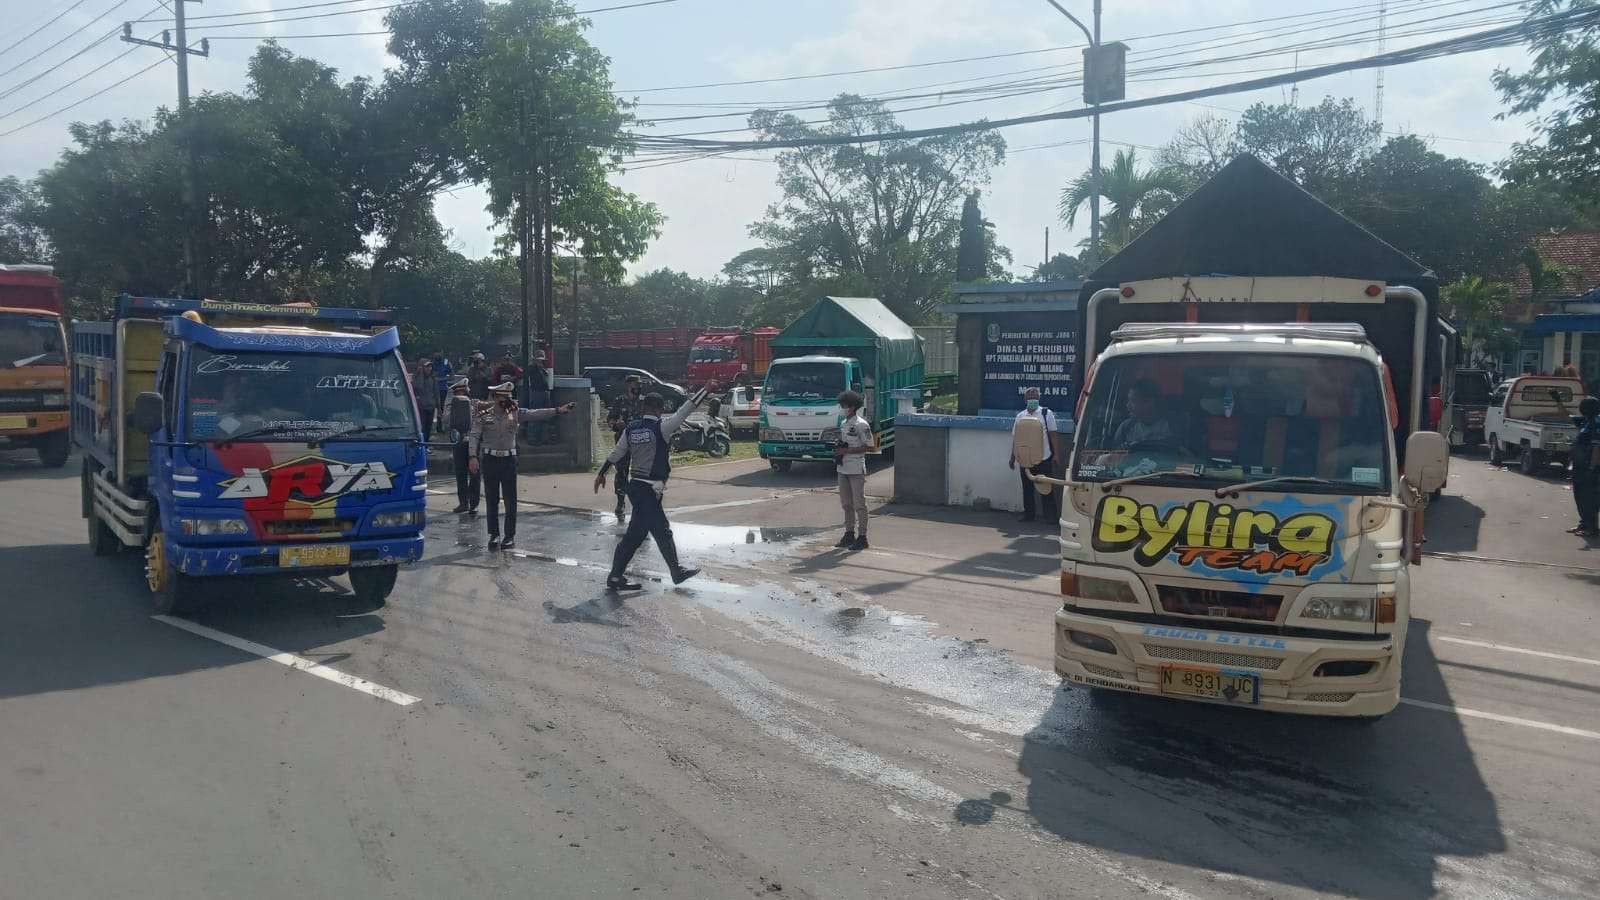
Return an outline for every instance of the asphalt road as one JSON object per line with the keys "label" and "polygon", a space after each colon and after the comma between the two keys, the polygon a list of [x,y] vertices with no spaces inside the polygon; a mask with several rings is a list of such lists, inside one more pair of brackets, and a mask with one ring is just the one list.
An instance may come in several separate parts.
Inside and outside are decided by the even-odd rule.
{"label": "asphalt road", "polygon": [[[873,551],[848,558],[830,552],[835,502],[804,472],[781,484],[754,466],[686,471],[672,498],[685,555],[711,563],[703,580],[616,600],[598,588],[617,531],[609,515],[528,503],[515,554],[487,554],[481,524],[434,516],[425,562],[406,572],[386,609],[358,609],[341,579],[232,584],[183,621],[152,620],[135,556],[96,560],[85,548],[74,467],[47,473],[20,454],[0,461],[0,897],[682,896],[977,897],[1597,896],[1600,888],[1600,548],[1562,535],[1572,504],[1562,484],[1458,458],[1448,496],[1430,513],[1431,556],[1418,571],[1402,708],[1371,727],[1135,698],[1107,704],[1058,688],[1048,668],[1053,569],[1047,538],[977,516],[890,507],[875,523]],[[574,476],[536,499],[584,498],[588,478]],[[639,569],[661,568],[648,550]]]}

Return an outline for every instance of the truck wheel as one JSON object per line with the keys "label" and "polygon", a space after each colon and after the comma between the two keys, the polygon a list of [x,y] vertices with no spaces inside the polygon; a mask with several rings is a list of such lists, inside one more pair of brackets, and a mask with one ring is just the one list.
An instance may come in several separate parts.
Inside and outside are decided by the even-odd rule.
{"label": "truck wheel", "polygon": [[1504,465],[1505,457],[1498,438],[1494,434],[1488,437],[1488,450],[1489,464],[1496,466]]}
{"label": "truck wheel", "polygon": [[42,465],[48,468],[60,468],[64,466],[70,454],[70,443],[66,431],[61,431],[48,436],[38,449]]}
{"label": "truck wheel", "polygon": [[789,471],[792,465],[792,460],[779,460],[775,459],[769,461],[771,469],[775,472],[780,473],[785,473]]}
{"label": "truck wheel", "polygon": [[1534,475],[1541,471],[1546,465],[1545,457],[1542,451],[1524,447],[1519,455],[1520,470],[1525,474]]}
{"label": "truck wheel", "polygon": [[196,602],[199,588],[196,579],[179,572],[172,566],[166,551],[165,535],[155,527],[146,546],[146,579],[154,599],[153,607],[155,614],[166,615],[185,612],[193,608]]}
{"label": "truck wheel", "polygon": [[395,586],[399,569],[398,565],[385,565],[381,566],[352,568],[347,572],[357,601],[364,606],[375,609],[385,606],[387,598]]}
{"label": "truck wheel", "polygon": [[717,434],[711,436],[707,439],[706,450],[711,457],[718,458],[727,456],[731,450],[731,443],[729,439],[726,435]]}

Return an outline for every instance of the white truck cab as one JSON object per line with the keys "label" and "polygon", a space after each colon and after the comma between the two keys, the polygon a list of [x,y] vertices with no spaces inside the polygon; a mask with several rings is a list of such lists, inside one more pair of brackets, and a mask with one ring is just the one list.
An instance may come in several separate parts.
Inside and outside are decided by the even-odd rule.
{"label": "white truck cab", "polygon": [[1281,711],[1347,716],[1382,716],[1398,704],[1409,604],[1410,547],[1426,496],[1443,483],[1448,451],[1433,432],[1411,432],[1404,469],[1396,458],[1397,407],[1380,357],[1359,325],[1316,324],[1171,324],[1123,325],[1091,368],[1078,414],[1060,527],[1063,606],[1056,616],[1055,668],[1063,678],[1078,685]]}

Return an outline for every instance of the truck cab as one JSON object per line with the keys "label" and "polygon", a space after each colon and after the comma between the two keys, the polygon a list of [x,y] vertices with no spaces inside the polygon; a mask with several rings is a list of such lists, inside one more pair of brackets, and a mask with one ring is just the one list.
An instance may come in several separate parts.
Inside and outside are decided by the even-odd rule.
{"label": "truck cab", "polygon": [[1330,324],[1240,325],[1149,324],[1119,327],[1091,370],[1080,408],[1061,521],[1063,608],[1056,614],[1056,670],[1066,680],[1091,688],[1147,693],[1272,710],[1357,717],[1382,716],[1397,705],[1408,617],[1410,546],[1426,495],[1442,484],[1446,462],[1443,438],[1427,431],[1410,434],[1404,468],[1396,458],[1397,411],[1382,359],[1359,326]]}
{"label": "truck cab", "polygon": [[866,391],[863,367],[859,360],[842,356],[808,355],[774,359],[769,367],[761,392],[762,401],[758,423],[759,453],[777,469],[786,469],[796,460],[833,461],[842,415],[836,398],[844,390]]}
{"label": "truck cab", "polygon": [[202,579],[240,575],[349,573],[357,596],[380,605],[395,583],[399,565],[422,557],[427,462],[414,399],[398,349],[398,333],[370,311],[260,306],[123,297],[116,322],[79,324],[74,434],[85,449],[84,508],[95,553],[110,553],[126,545],[145,548],[148,582],[161,612],[184,606]]}
{"label": "truck cab", "polygon": [[50,266],[30,264],[0,265],[0,447],[31,448],[38,452],[42,465],[55,469],[65,465],[71,449],[68,426],[66,334],[63,327],[60,283]]}

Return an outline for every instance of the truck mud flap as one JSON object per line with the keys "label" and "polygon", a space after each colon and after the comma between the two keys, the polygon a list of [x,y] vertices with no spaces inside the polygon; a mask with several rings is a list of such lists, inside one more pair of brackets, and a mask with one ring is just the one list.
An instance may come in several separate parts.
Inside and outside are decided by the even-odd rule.
{"label": "truck mud flap", "polygon": [[93,474],[95,506],[96,515],[127,545],[140,548],[144,543],[144,531],[148,506],[148,501],[134,499],[127,496],[101,472],[97,471]]}

